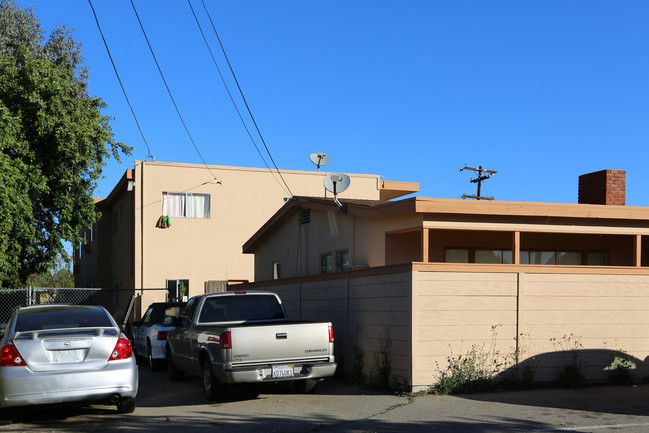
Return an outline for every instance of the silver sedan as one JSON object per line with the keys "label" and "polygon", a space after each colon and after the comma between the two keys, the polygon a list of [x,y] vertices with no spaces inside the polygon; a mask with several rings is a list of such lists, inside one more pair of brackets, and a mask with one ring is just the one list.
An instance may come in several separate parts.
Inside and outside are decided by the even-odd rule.
{"label": "silver sedan", "polygon": [[71,305],[38,305],[18,309],[11,317],[0,340],[0,421],[10,419],[12,408],[36,405],[62,403],[95,403],[116,405],[118,412],[129,413],[135,410],[135,399],[138,389],[138,371],[130,342],[104,307]]}

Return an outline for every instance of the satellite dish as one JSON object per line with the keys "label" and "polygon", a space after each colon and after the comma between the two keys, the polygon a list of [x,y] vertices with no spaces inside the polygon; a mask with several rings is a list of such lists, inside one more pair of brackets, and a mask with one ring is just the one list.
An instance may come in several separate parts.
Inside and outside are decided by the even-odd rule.
{"label": "satellite dish", "polygon": [[330,158],[328,158],[326,154],[319,152],[315,152],[317,153],[312,153],[310,156],[311,161],[317,166],[317,171],[322,166],[328,165],[330,162]]}
{"label": "satellite dish", "polygon": [[346,205],[343,205],[337,198],[337,194],[344,192],[350,185],[350,179],[348,175],[340,173],[332,173],[327,175],[326,175],[323,182],[326,189],[334,194],[334,201],[340,209],[340,214],[346,213],[347,209]]}
{"label": "satellite dish", "polygon": [[327,175],[326,175],[323,182],[326,189],[334,194],[334,196],[345,191],[350,185],[350,179],[348,175],[340,173],[332,173]]}

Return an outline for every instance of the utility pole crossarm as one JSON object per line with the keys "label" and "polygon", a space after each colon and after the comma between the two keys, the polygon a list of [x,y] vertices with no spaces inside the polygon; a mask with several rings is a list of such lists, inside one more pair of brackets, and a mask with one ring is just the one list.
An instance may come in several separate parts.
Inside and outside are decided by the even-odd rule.
{"label": "utility pole crossarm", "polygon": [[460,171],[471,170],[477,173],[478,177],[470,180],[471,183],[477,183],[477,195],[471,195],[463,194],[461,199],[471,198],[469,199],[484,200],[494,200],[494,197],[483,197],[480,195],[481,189],[481,183],[489,178],[493,175],[497,173],[497,171],[484,169],[481,165],[477,168],[465,166],[460,169]]}

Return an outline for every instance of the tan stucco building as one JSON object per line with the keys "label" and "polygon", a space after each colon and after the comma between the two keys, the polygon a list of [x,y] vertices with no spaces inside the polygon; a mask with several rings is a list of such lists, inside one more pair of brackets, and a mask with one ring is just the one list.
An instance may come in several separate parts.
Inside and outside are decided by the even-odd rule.
{"label": "tan stucco building", "polygon": [[[552,381],[565,363],[577,360],[587,380],[605,380],[614,355],[624,352],[636,362],[635,378],[646,376],[649,343],[649,207],[624,207],[624,172],[609,170],[581,176],[578,204],[565,204],[454,200],[417,197],[388,202],[369,200],[341,200],[348,208],[343,215],[330,198],[296,197],[281,209],[244,244],[244,252],[255,254],[255,283],[245,286],[279,292],[293,318],[332,320],[336,334],[337,356],[346,375],[360,375],[411,389],[428,388],[446,366],[449,356],[456,356],[474,347],[497,351],[503,356],[517,354],[521,365],[533,365],[534,381]],[[274,272],[278,267],[282,270],[280,279]]]}
{"label": "tan stucco building", "polygon": [[[96,200],[96,205],[102,213],[100,221],[84,234],[88,242],[75,250],[74,274],[77,287],[136,289],[169,288],[171,294],[178,293],[181,285],[187,288],[186,296],[202,293],[210,286],[222,287],[226,283],[254,280],[253,256],[242,253],[242,244],[293,195],[331,197],[323,185],[324,171],[271,171],[266,169],[144,161],[135,161],[133,169],[128,169],[107,198]],[[383,181],[379,175],[350,174],[351,186],[340,197],[386,200],[418,191],[418,183]]]}

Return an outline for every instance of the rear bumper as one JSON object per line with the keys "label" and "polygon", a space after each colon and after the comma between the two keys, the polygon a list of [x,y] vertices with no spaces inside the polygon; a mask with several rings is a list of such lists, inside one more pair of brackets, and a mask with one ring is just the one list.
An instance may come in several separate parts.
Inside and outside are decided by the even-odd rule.
{"label": "rear bumper", "polygon": [[108,402],[112,396],[118,394],[121,398],[128,397],[135,397],[138,390],[138,371],[134,359],[108,362],[104,368],[96,370],[87,370],[60,372],[34,372],[25,367],[0,367],[0,407],[12,407],[62,403],[85,402]]}
{"label": "rear bumper", "polygon": [[306,379],[320,379],[333,376],[338,365],[334,362],[322,362],[310,363],[282,363],[282,365],[290,364],[294,366],[294,376],[280,377],[272,377],[272,365],[246,366],[237,367],[225,364],[213,364],[213,371],[220,383],[234,384],[239,383],[254,383],[271,382],[290,381]]}

